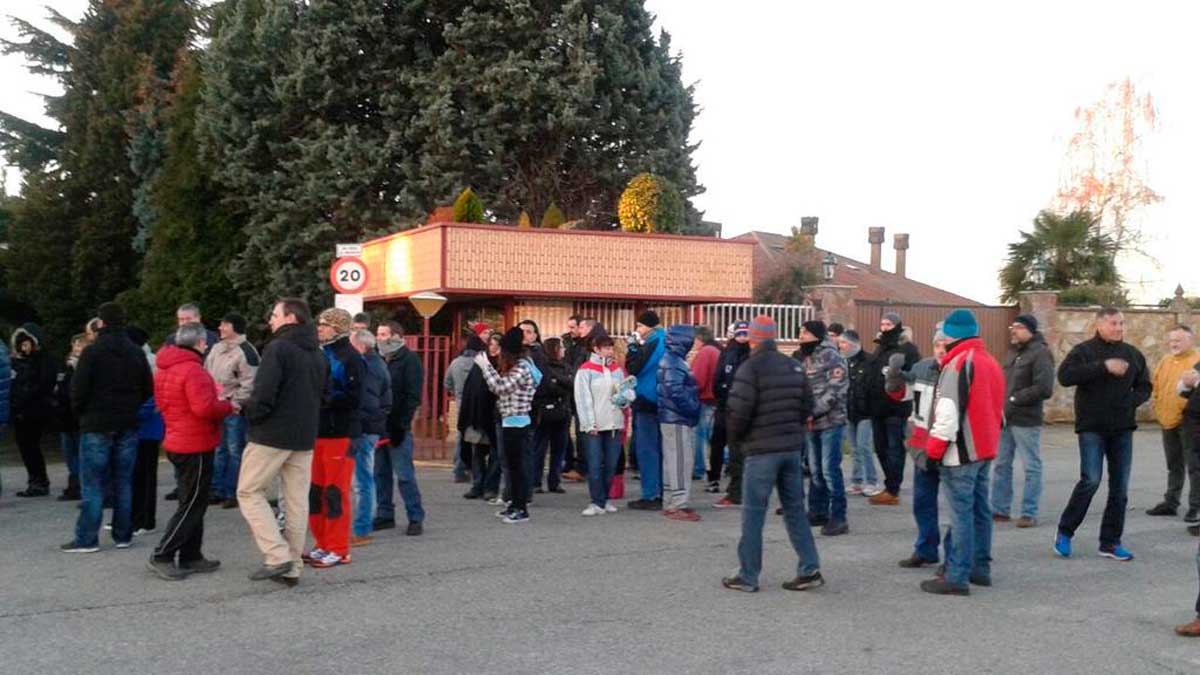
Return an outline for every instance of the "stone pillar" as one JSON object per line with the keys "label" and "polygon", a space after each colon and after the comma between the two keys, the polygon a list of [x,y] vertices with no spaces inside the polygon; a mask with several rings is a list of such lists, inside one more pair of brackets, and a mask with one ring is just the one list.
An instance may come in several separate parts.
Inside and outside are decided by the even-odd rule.
{"label": "stone pillar", "polygon": [[1190,326],[1192,317],[1190,306],[1186,300],[1184,290],[1181,285],[1177,285],[1170,308],[1175,314],[1177,324],[1183,326]]}
{"label": "stone pillar", "polygon": [[1059,291],[1045,290],[1035,290],[1031,291],[1020,291],[1019,296],[1019,309],[1021,314],[1031,314],[1037,319],[1040,330],[1045,337],[1048,344],[1053,344],[1053,340],[1057,338],[1057,311]]}
{"label": "stone pillar", "polygon": [[823,284],[809,287],[808,292],[810,300],[820,307],[816,318],[828,324],[837,322],[847,326],[855,324],[857,320],[857,311],[853,296],[857,286],[849,285]]}
{"label": "stone pillar", "polygon": [[885,232],[885,228],[881,227],[869,227],[869,242],[871,246],[870,268],[878,272],[882,269],[881,265],[882,261],[882,245],[884,241]]}
{"label": "stone pillar", "polygon": [[906,276],[906,253],[909,246],[909,234],[896,234],[894,237],[894,247],[896,255],[895,264],[895,274],[902,278]]}

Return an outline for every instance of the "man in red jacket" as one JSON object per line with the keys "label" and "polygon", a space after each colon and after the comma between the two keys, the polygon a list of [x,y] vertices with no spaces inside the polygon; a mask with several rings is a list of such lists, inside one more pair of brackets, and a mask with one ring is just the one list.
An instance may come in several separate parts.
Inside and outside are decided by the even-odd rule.
{"label": "man in red jacket", "polygon": [[942,595],[970,595],[969,585],[990,586],[992,516],[989,499],[989,474],[991,462],[997,455],[1002,422],[1006,383],[1002,368],[980,339],[977,321],[971,311],[960,309],[949,313],[941,330],[951,342],[942,360],[926,448],[929,461],[940,463],[940,481],[953,511],[951,528],[947,538],[944,574],[920,584],[923,591]]}
{"label": "man in red jacket", "polygon": [[150,570],[165,580],[179,580],[193,573],[213,572],[219,565],[219,561],[205,558],[201,552],[204,516],[207,509],[213,471],[214,451],[221,441],[222,420],[236,411],[228,400],[219,399],[214,380],[203,367],[204,355],[208,347],[206,330],[199,322],[181,325],[175,335],[174,345],[166,345],[156,356],[157,371],[154,376],[155,399],[167,430],[162,444],[178,475],[178,506],[148,564]]}
{"label": "man in red jacket", "polygon": [[698,386],[701,406],[701,416],[695,431],[696,456],[694,465],[693,478],[698,481],[705,477],[706,447],[711,441],[716,406],[715,383],[716,372],[721,353],[711,329],[706,326],[697,325],[694,340],[694,353],[690,365]]}

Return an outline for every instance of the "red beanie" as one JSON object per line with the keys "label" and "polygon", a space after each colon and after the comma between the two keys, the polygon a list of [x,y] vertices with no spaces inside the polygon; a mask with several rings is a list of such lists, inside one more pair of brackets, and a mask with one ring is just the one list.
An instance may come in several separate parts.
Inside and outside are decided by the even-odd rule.
{"label": "red beanie", "polygon": [[777,327],[774,319],[766,315],[759,315],[754,318],[750,324],[749,331],[750,340],[756,342],[761,342],[775,339],[777,335]]}

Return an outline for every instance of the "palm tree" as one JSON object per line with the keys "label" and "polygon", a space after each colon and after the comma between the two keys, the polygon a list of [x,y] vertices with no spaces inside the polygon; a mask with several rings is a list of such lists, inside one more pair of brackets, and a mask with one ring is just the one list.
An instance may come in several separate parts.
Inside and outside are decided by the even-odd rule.
{"label": "palm tree", "polygon": [[1032,232],[1020,232],[1021,240],[1009,245],[1009,257],[999,276],[1005,302],[1015,302],[1020,291],[1036,289],[1028,276],[1035,263],[1041,260],[1046,266],[1045,280],[1040,288],[1064,291],[1071,289],[1095,289],[1097,296],[1121,297],[1121,280],[1116,268],[1115,259],[1117,248],[1111,238],[1099,232],[1099,219],[1086,210],[1078,210],[1064,216],[1043,209],[1034,220]]}

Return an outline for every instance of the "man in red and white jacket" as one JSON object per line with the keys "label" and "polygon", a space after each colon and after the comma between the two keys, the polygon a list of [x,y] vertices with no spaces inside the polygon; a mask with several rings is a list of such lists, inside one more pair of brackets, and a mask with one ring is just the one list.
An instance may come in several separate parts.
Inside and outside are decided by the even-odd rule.
{"label": "man in red and white jacket", "polygon": [[205,558],[201,552],[203,526],[212,480],[215,449],[221,441],[222,421],[236,410],[231,401],[219,399],[215,381],[203,366],[204,354],[208,348],[206,331],[199,322],[181,325],[175,334],[174,344],[165,346],[156,356],[157,369],[154,376],[155,400],[165,423],[165,436],[162,445],[178,474],[178,506],[148,564],[150,570],[165,580],[179,580],[192,573],[213,572],[219,565],[219,561]]}
{"label": "man in red and white jacket", "polygon": [[997,455],[1003,417],[1005,378],[1001,367],[980,338],[977,320],[969,310],[959,309],[950,313],[943,324],[943,332],[951,342],[942,360],[926,450],[930,462],[940,462],[941,482],[953,511],[947,551],[944,577],[922,582],[921,587],[925,592],[947,595],[969,595],[969,583],[990,587],[992,516],[989,499],[989,474],[991,462]]}

